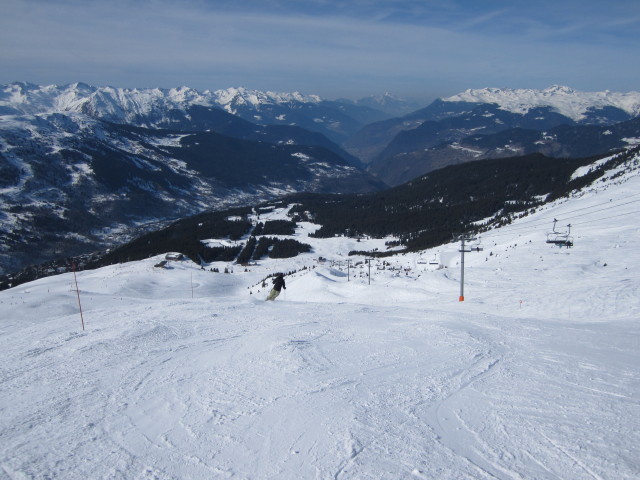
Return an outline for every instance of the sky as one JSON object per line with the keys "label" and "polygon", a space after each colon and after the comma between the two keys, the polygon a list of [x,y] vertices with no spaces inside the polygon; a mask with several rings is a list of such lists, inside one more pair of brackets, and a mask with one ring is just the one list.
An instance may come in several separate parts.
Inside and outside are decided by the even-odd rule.
{"label": "sky", "polygon": [[128,0],[2,0],[0,22],[0,83],[23,81],[44,85],[62,85],[79,81],[98,86],[137,88],[188,86],[202,91],[244,86],[252,89],[322,95],[325,99],[356,98],[390,92],[402,97],[425,101],[458,93],[468,88],[546,88],[552,85],[565,85],[581,91],[640,91],[640,3],[636,0],[379,0]]}

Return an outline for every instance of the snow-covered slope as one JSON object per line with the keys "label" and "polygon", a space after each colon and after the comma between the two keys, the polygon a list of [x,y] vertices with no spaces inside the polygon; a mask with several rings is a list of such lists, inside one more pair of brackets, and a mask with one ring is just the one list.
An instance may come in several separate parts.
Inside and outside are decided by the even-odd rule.
{"label": "snow-covered slope", "polygon": [[507,89],[495,88],[469,89],[456,95],[441,99],[447,102],[491,103],[499,105],[503,109],[514,113],[525,114],[532,109],[540,107],[551,107],[557,112],[578,122],[586,119],[588,111],[597,111],[608,107],[612,107],[622,110],[632,117],[640,115],[640,92],[581,92],[565,86],[555,85],[544,90],[524,89]]}
{"label": "snow-covered slope", "polygon": [[[315,239],[305,235],[317,227],[303,223],[295,237],[314,246],[314,253],[287,260],[266,260],[247,268],[231,265],[233,274],[214,273],[186,262],[169,262],[168,269],[154,268],[159,258],[80,272],[77,277],[85,327],[83,332],[73,274],[51,277],[0,292],[0,409],[0,471],[8,478],[122,479],[299,478],[492,479],[637,479],[640,475],[640,349],[640,282],[639,223],[640,180],[634,160],[584,191],[481,237],[485,250],[465,255],[465,302],[459,302],[459,245],[449,244],[433,250],[374,261],[370,271],[358,256],[347,271],[348,251],[383,248],[383,240]],[[261,281],[268,273],[298,271],[286,277],[287,287],[275,302],[266,302]],[[544,242],[555,217],[561,226],[570,223],[575,247],[560,249]],[[269,218],[282,218],[287,211],[277,209]]]}

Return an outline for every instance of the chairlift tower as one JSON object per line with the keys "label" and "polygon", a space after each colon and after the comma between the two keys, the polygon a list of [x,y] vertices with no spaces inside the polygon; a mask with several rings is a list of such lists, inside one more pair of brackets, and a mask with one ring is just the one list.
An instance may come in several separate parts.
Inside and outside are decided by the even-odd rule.
{"label": "chairlift tower", "polygon": [[[482,251],[483,249],[482,245],[479,242],[477,237],[473,234],[453,234],[454,241],[461,241],[461,246],[459,251],[461,254],[461,268],[460,291],[459,301],[461,302],[464,301],[464,256],[465,252]],[[467,245],[466,242],[473,242],[477,242],[472,245]]]}

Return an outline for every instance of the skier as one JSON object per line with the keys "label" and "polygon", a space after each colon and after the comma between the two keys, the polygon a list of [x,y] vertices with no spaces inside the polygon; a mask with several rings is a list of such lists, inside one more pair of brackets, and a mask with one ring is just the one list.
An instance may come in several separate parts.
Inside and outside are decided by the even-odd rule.
{"label": "skier", "polygon": [[280,294],[281,288],[286,290],[285,281],[282,273],[278,273],[273,280],[273,287],[268,296],[267,299],[273,301]]}

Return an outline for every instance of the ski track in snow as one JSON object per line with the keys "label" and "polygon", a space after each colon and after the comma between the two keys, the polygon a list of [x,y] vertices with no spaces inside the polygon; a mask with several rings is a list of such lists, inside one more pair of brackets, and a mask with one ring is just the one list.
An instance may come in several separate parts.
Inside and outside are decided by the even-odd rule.
{"label": "ski track in snow", "polygon": [[[418,471],[423,478],[520,478],[535,474],[532,478],[608,478],[595,472],[582,452],[588,438],[605,443],[612,440],[610,429],[624,432],[625,409],[637,406],[632,395],[626,396],[609,373],[564,350],[560,338],[548,344],[538,321],[514,322],[511,318],[462,316],[446,312],[406,311],[398,318],[396,308],[343,304],[327,319],[324,305],[289,304],[285,319],[281,308],[272,313],[260,303],[218,305],[207,299],[197,299],[200,308],[189,307],[190,302],[162,301],[134,307],[123,317],[113,319],[109,310],[92,312],[92,324],[113,324],[87,333],[59,334],[59,325],[25,353],[31,360],[12,376],[3,371],[5,408],[18,399],[7,400],[8,391],[35,397],[28,412],[12,411],[18,421],[3,425],[3,436],[23,439],[14,446],[12,458],[20,458],[21,448],[34,453],[34,441],[48,447],[35,450],[36,462],[14,466],[7,456],[2,461],[16,471],[73,478],[90,477],[97,464],[110,466],[100,478],[342,478],[409,478]],[[588,349],[599,343],[600,330],[581,333]],[[620,454],[631,447],[623,437],[619,439]],[[554,326],[553,333],[570,330],[575,327]]]}
{"label": "ski track in snow", "polygon": [[[547,246],[540,228],[530,231],[515,224],[485,239],[485,252],[466,256],[467,301],[458,303],[457,244],[390,259],[397,269],[374,270],[370,286],[363,265],[352,267],[347,282],[345,265],[323,266],[313,260],[319,256],[344,258],[358,243],[351,239],[331,239],[314,244],[315,254],[288,260],[268,260],[228,275],[202,271],[187,262],[171,262],[168,269],[153,268],[158,258],[78,273],[86,330],[81,330],[72,275],[50,277],[0,293],[0,478],[129,479],[453,479],[631,480],[640,477],[639,288],[636,217],[630,216],[622,223],[607,219],[575,229],[575,247],[569,251]],[[572,211],[610,199],[616,203],[640,191],[640,178],[631,176],[626,183],[559,204],[522,221],[540,224],[540,219],[567,218]],[[266,273],[299,270],[287,278],[287,288],[275,302],[263,302],[267,292],[259,286]],[[446,268],[430,271],[417,260],[439,256]]]}

